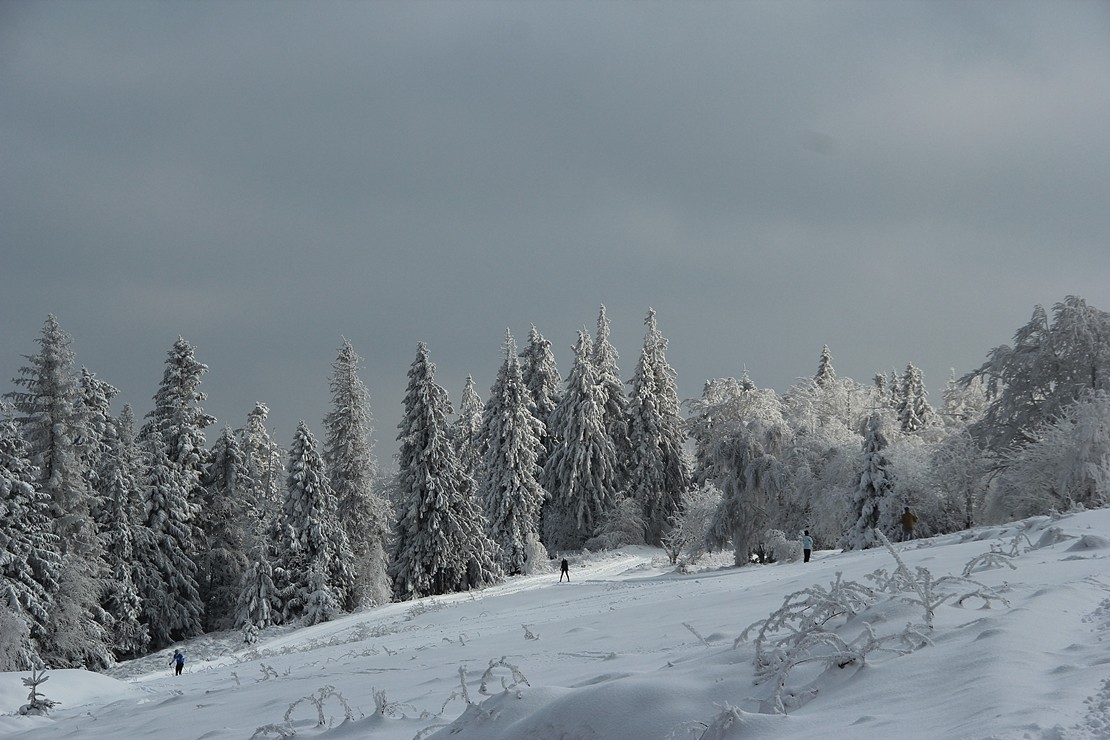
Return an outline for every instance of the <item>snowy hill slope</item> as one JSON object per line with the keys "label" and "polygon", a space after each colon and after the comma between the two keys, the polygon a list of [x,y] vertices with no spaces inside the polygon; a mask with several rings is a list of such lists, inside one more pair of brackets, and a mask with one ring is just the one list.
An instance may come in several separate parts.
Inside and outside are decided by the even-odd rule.
{"label": "snowy hill slope", "polygon": [[[18,674],[0,674],[0,736],[15,738],[241,738],[260,737],[387,738],[444,737],[490,740],[498,738],[1014,738],[1087,740],[1110,737],[1110,510],[1100,510],[894,545],[919,590],[888,593],[867,575],[881,569],[889,579],[899,565],[886,549],[847,553],[818,551],[813,562],[734,568],[718,564],[700,572],[680,575],[649,547],[583,557],[571,564],[572,583],[558,583],[558,573],[516,578],[483,591],[393,604],[306,629],[274,628],[248,647],[233,633],[206,637],[184,645],[189,661],[183,677],[170,676],[168,653],[120,665],[109,676],[56,670],[40,690],[61,703],[48,717],[13,716],[27,696]],[[746,627],[778,611],[790,593],[809,600],[836,592],[837,574],[870,590],[851,615],[830,613],[820,639],[810,648],[773,652],[768,638],[763,654],[786,681],[780,697],[788,713],[773,714],[776,679],[755,684],[756,632],[733,645]],[[923,600],[934,605],[931,630],[925,626]],[[866,655],[848,661],[842,645]]]}

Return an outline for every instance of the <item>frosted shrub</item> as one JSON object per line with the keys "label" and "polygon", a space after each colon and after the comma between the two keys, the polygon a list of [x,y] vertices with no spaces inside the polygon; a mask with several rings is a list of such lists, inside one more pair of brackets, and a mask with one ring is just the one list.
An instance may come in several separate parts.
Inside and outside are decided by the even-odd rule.
{"label": "frosted shrub", "polygon": [[781,530],[769,529],[766,534],[765,547],[772,561],[789,562],[796,562],[802,558],[802,549],[800,541],[787,539],[785,535]]}

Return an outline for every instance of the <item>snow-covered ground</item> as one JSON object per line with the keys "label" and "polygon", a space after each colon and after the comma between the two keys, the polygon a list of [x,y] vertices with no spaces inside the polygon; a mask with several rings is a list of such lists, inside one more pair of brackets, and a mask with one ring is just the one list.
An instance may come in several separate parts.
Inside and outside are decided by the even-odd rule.
{"label": "snow-covered ground", "polygon": [[[926,567],[934,579],[962,575],[968,563],[997,547],[1016,556],[980,558],[970,580],[937,583],[935,597],[952,594],[937,607],[927,642],[907,653],[878,651],[843,667],[827,667],[824,660],[803,661],[787,674],[787,692],[807,697],[784,714],[766,713],[775,682],[755,684],[754,643],[734,640],[750,625],[778,610],[787,595],[819,586],[827,590],[837,577],[873,586],[867,575],[879,569],[893,573],[897,562],[886,549],[846,553],[818,550],[813,561],[735,568],[719,559],[697,573],[677,574],[656,549],[634,548],[572,560],[571,583],[558,583],[558,573],[516,578],[483,591],[389,605],[309,628],[267,630],[253,647],[244,645],[236,633],[208,636],[183,645],[189,660],[183,676],[173,677],[168,664],[172,650],[119,666],[109,674],[53,670],[40,692],[61,703],[46,717],[15,716],[28,695],[18,673],[0,674],[0,736],[7,738],[236,738],[264,737],[542,739],[759,738],[1020,738],[1064,740],[1110,738],[1110,509],[1050,519],[1042,518],[894,546],[910,570]],[[849,642],[869,623],[876,636],[903,634],[908,623],[923,624],[925,611],[907,595],[875,594],[872,605],[850,620],[836,616],[825,625]],[[801,657],[820,657],[826,645]],[[957,596],[979,592],[957,606]]]}

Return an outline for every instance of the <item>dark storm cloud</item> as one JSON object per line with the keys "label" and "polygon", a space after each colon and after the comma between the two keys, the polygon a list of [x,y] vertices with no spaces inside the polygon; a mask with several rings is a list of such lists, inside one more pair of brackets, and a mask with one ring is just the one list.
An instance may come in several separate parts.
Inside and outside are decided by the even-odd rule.
{"label": "dark storm cloud", "polygon": [[327,377],[342,335],[363,355],[382,452],[391,453],[406,371],[419,341],[427,341],[441,381],[456,398],[469,372],[483,394],[493,379],[506,326],[522,344],[532,322],[552,341],[565,375],[576,330],[594,327],[599,303],[607,304],[625,377],[633,370],[648,306],[657,309],[684,397],[697,395],[705,378],[750,372],[756,383],[781,390],[814,371],[822,344],[830,344],[838,372],[865,383],[874,372],[918,364],[937,397],[950,367],[969,371],[1028,318],[1033,306],[1075,293],[1106,309],[1110,98],[1102,94],[1110,69],[1106,6],[1090,3],[370,3],[241,3],[5,3],[0,11],[0,229],[5,281],[0,307],[4,371],[13,377],[50,311],[74,337],[79,361],[123,389],[123,398],[145,412],[171,343],[183,334],[208,365],[209,410],[237,426],[256,400],[267,401],[284,442],[300,417],[316,425],[328,408]]}

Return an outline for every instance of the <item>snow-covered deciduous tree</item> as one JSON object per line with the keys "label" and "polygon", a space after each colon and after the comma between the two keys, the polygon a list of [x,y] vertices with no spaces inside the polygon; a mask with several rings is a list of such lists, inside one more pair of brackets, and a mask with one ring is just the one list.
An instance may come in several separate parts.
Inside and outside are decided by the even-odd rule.
{"label": "snow-covered deciduous tree", "polygon": [[484,410],[480,435],[485,452],[478,470],[478,496],[483,505],[491,538],[499,545],[501,567],[507,575],[521,574],[529,569],[528,557],[536,557],[531,545],[538,536],[540,510],[546,495],[537,478],[540,472],[537,461],[541,448],[542,424],[532,413],[533,399],[522,378],[515,343],[510,333],[506,332],[503,362],[490,392],[489,401]]}
{"label": "snow-covered deciduous tree", "polygon": [[846,550],[865,549],[882,545],[875,533],[876,529],[893,534],[900,510],[894,490],[894,482],[889,463],[883,452],[888,443],[882,431],[880,416],[872,415],[863,444],[865,466],[859,476],[859,482],[851,503],[852,522],[840,542],[840,547]]}
{"label": "snow-covered deciduous tree", "polygon": [[647,331],[639,361],[631,382],[631,391],[628,403],[628,430],[630,445],[630,465],[628,471],[628,489],[630,496],[641,504],[646,543],[658,546],[672,518],[681,506],[681,497],[690,484],[690,473],[684,449],[685,431],[678,398],[676,373],[666,360],[667,341],[658,328],[654,309],[650,309],[645,322]]}
{"label": "snow-covered deciduous tree", "polygon": [[421,342],[408,373],[409,379],[404,401],[404,416],[399,425],[398,480],[398,513],[390,569],[395,597],[402,600],[481,587],[497,581],[501,576],[498,547],[487,535],[485,517],[474,499],[474,480],[464,473],[449,439],[447,427],[450,404],[445,390],[434,381],[435,366],[429,362],[427,346]]}
{"label": "snow-covered deciduous tree", "polygon": [[542,468],[548,454],[555,444],[549,426],[551,415],[560,399],[562,379],[557,368],[550,341],[549,343],[532,324],[527,345],[521,353],[521,373],[524,384],[530,391],[534,405],[533,412],[536,418],[544,424],[544,431],[541,437],[542,451],[536,463]]}
{"label": "snow-covered deciduous tree", "polygon": [[977,421],[983,414],[987,406],[986,392],[980,377],[973,377],[964,382],[958,380],[954,369],[952,369],[944,391],[941,415],[944,425],[951,430],[960,430]]}
{"label": "snow-covered deciduous tree", "polygon": [[550,551],[580,549],[586,540],[595,534],[604,517],[616,508],[621,495],[617,453],[603,411],[605,399],[592,358],[592,344],[589,334],[582,330],[574,349],[575,361],[562,398],[551,417],[551,433],[557,441],[544,466],[542,483],[550,498],[543,512],[543,539]]}
{"label": "snow-covered deciduous tree", "polygon": [[930,448],[930,469],[933,485],[942,496],[941,518],[938,522],[938,531],[954,531],[974,527],[986,492],[987,461],[979,444],[965,428],[951,434],[938,444]]}
{"label": "snow-covered deciduous tree", "polygon": [[596,534],[584,543],[584,549],[596,551],[632,545],[643,545],[645,528],[642,508],[638,501],[622,495],[614,508],[607,512],[597,528]]}
{"label": "snow-covered deciduous tree", "polygon": [[472,376],[468,375],[460,399],[457,418],[449,427],[449,435],[461,466],[466,474],[475,477],[484,454],[484,440],[481,433],[484,405],[476,390],[475,383]]}
{"label": "snow-covered deciduous tree", "polygon": [[98,477],[102,500],[97,510],[97,520],[103,543],[106,576],[101,601],[103,608],[112,616],[111,648],[117,660],[137,657],[146,651],[150,638],[147,628],[142,622],[142,600],[134,578],[134,549],[136,524],[140,506],[140,483],[144,475],[144,461],[135,440],[133,412],[130,405],[125,405],[118,420],[114,421],[116,432],[110,435],[111,443],[102,457]]}
{"label": "snow-covered deciduous tree", "polygon": [[369,394],[358,374],[360,358],[349,341],[345,339],[334,364],[330,386],[332,394],[332,408],[324,420],[325,433],[324,456],[330,482],[336,498],[339,518],[344,527],[354,559],[355,581],[347,608],[382,605],[391,599],[391,586],[387,570],[386,542],[392,514],[387,501],[375,492],[374,486],[377,470],[373,449]]}
{"label": "snow-covered deciduous tree", "polygon": [[721,492],[712,483],[705,483],[698,488],[692,489],[683,498],[680,511],[672,518],[671,526],[664,536],[663,546],[667,551],[673,565],[681,556],[689,564],[693,564],[708,551],[708,537],[714,518],[722,500]]}
{"label": "snow-covered deciduous tree", "polygon": [[[305,422],[298,425],[289,453],[288,474],[281,523],[281,552],[285,576],[282,584],[285,614],[286,618],[306,615],[314,593],[325,588],[342,609],[350,605],[355,580],[353,556],[348,539],[338,515],[338,505],[326,472],[326,466],[315,439]],[[324,580],[313,584],[310,577],[315,568]],[[325,613],[317,609],[313,619]]]}
{"label": "snow-covered deciduous tree", "polygon": [[1002,345],[991,350],[985,364],[962,379],[966,382],[976,377],[983,380],[990,403],[982,417],[971,428],[975,437],[996,455],[1036,440],[1044,424],[1060,416],[1065,407],[1079,399],[1084,391],[1110,390],[1110,314],[1090,306],[1081,298],[1069,295],[1064,302],[1054,305],[1051,323],[1044,307],[1036,306],[1030,321],[1015,333],[1013,346]]}
{"label": "snow-covered deciduous tree", "polygon": [[190,508],[182,479],[168,456],[160,431],[151,429],[144,442],[149,462],[142,490],[141,526],[135,530],[135,581],[142,599],[142,615],[151,637],[151,647],[158,649],[179,640],[201,634],[203,606],[199,593],[196,564],[189,553],[195,552]]}
{"label": "snow-covered deciduous tree", "polygon": [[250,481],[238,439],[230,427],[225,427],[211,451],[204,481],[204,504],[198,515],[197,522],[205,537],[206,546],[197,559],[200,593],[205,606],[205,626],[208,631],[229,629],[234,625],[240,582],[247,565],[247,554],[251,541],[252,525],[249,510]]}
{"label": "snow-covered deciduous tree", "polygon": [[4,635],[0,671],[26,670],[43,664],[37,648],[49,628],[52,595],[58,591],[61,566],[58,538],[51,528],[51,499],[38,488],[38,472],[30,461],[30,449],[0,403],[0,613]]}
{"label": "snow-covered deciduous tree", "polygon": [[990,521],[1004,521],[1057,511],[1067,511],[1077,507],[1096,508],[1110,505],[1110,393],[1103,391],[1087,391],[1075,402],[1065,407],[1058,418],[1034,431],[1032,441],[1008,453],[1002,473],[992,491],[988,502],[987,517]]}
{"label": "snow-covered deciduous tree", "polygon": [[722,492],[722,500],[709,535],[709,546],[721,549],[731,543],[737,566],[748,563],[752,551],[768,527],[768,512],[771,504],[781,491],[785,476],[782,457],[786,451],[789,431],[782,415],[782,404],[773,390],[757,388],[745,374],[741,379],[718,379],[707,382],[701,398],[687,402],[691,410],[690,429],[694,441],[697,466],[695,476],[700,483],[711,482]]}
{"label": "snow-covered deciduous tree", "polygon": [[627,478],[631,460],[631,449],[628,434],[628,402],[617,364],[618,354],[609,339],[611,327],[604,304],[599,311],[596,336],[592,348],[591,361],[596,373],[600,396],[599,401],[601,418],[607,433],[612,441],[616,456],[617,485],[622,490],[627,490]]}

